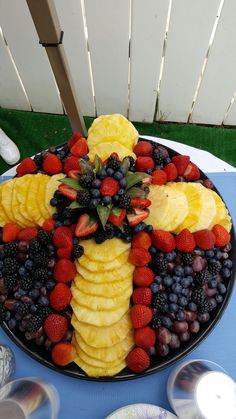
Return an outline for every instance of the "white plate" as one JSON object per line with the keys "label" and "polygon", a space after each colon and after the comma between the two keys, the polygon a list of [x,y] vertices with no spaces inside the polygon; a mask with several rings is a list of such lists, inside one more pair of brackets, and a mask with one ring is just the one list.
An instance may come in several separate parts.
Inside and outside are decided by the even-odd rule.
{"label": "white plate", "polygon": [[145,404],[137,403],[139,404],[134,404],[123,407],[117,410],[105,418],[108,419],[179,419],[175,415],[171,413],[164,409],[154,405],[149,404]]}

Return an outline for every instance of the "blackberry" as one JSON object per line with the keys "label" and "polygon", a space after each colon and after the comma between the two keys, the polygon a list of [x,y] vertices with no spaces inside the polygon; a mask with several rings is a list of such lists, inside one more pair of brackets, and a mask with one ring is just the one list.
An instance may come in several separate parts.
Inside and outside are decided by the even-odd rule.
{"label": "blackberry", "polygon": [[6,243],[4,246],[4,256],[7,257],[15,256],[17,251],[17,244],[14,240],[13,242]]}
{"label": "blackberry", "polygon": [[38,238],[33,238],[35,239],[32,239],[29,245],[29,253],[34,254],[36,254],[42,250],[42,248],[40,242],[36,239]]}
{"label": "blackberry", "polygon": [[80,178],[80,184],[86,188],[90,188],[91,185],[93,180],[93,175],[89,174],[83,174]]}
{"label": "blackberry", "polygon": [[76,244],[75,246],[74,244],[73,251],[73,257],[75,258],[79,258],[84,254],[84,250],[83,246],[82,246],[78,244]]}
{"label": "blackberry", "polygon": [[131,227],[127,224],[124,224],[123,227],[123,234],[127,236],[128,234],[128,236],[131,235],[132,231]]}
{"label": "blackberry", "polygon": [[195,275],[194,280],[197,285],[201,285],[200,286],[205,284],[210,280],[211,276],[208,270],[206,269],[202,270],[204,271],[199,272]]}
{"label": "blackberry", "polygon": [[132,156],[128,156],[130,164],[129,170],[131,171],[135,171],[135,160]]}
{"label": "blackberry", "polygon": [[49,261],[49,258],[46,252],[46,251],[42,250],[44,251],[38,252],[40,253],[35,254],[33,259],[34,267],[46,267]]}
{"label": "blackberry", "polygon": [[98,229],[95,234],[95,242],[98,244],[100,244],[107,240],[108,238],[106,230],[100,229]]}
{"label": "blackberry", "polygon": [[219,261],[215,261],[215,262],[210,261],[208,267],[209,272],[213,275],[214,275],[220,272],[221,268],[221,263]]}
{"label": "blackberry", "polygon": [[33,315],[35,316],[31,316],[27,323],[27,331],[31,332],[35,332],[39,330],[42,325],[42,317],[41,317],[37,315]]}
{"label": "blackberry", "polygon": [[48,271],[46,269],[40,268],[42,269],[36,269],[38,270],[34,271],[33,276],[34,280],[45,281],[48,279]]}
{"label": "blackberry", "polygon": [[23,317],[27,315],[28,313],[29,315],[30,309],[30,305],[22,302],[20,302],[18,307],[17,309],[17,313],[18,313]]}
{"label": "blackberry", "polygon": [[4,284],[8,291],[12,290],[15,286],[17,282],[17,278],[16,274],[11,274],[13,275],[6,275],[4,278]]}
{"label": "blackberry", "polygon": [[89,191],[79,191],[78,190],[76,199],[78,203],[82,205],[87,206],[89,205],[91,199]]}
{"label": "blackberry", "polygon": [[118,205],[120,208],[127,209],[129,208],[131,201],[131,197],[128,195],[124,193],[124,194],[120,196],[119,202]]}
{"label": "blackberry", "polygon": [[38,312],[38,316],[39,316],[44,319],[46,317],[53,313],[53,310],[49,307],[43,306],[39,308]]}
{"label": "blackberry", "polygon": [[205,294],[203,288],[195,288],[192,293],[191,297],[192,301],[198,305],[201,305],[203,302],[205,298]]}
{"label": "blackberry", "polygon": [[160,152],[156,149],[155,151],[154,149],[153,155],[153,159],[156,165],[162,165],[163,163],[163,157]]}
{"label": "blackberry", "polygon": [[33,282],[32,278],[28,277],[22,277],[20,281],[20,285],[23,290],[30,290],[33,286]]}
{"label": "blackberry", "polygon": [[52,242],[52,233],[47,231],[41,230],[39,230],[38,235],[37,237],[39,242],[44,246],[45,246],[50,243]]}
{"label": "blackberry", "polygon": [[182,256],[182,261],[183,265],[191,265],[193,260],[191,253],[183,253]]}
{"label": "blackberry", "polygon": [[164,294],[162,293],[157,293],[153,295],[152,301],[152,305],[154,308],[158,308],[161,309],[161,307],[165,304],[166,300],[166,298]]}
{"label": "blackberry", "polygon": [[34,160],[36,164],[36,165],[40,167],[42,163],[43,157],[41,153],[40,154],[36,154],[33,159],[34,159]]}
{"label": "blackberry", "polygon": [[157,328],[161,327],[161,321],[160,317],[159,317],[156,315],[155,314],[150,324],[150,326],[154,329],[159,329]]}
{"label": "blackberry", "polygon": [[165,271],[167,269],[168,263],[166,259],[162,257],[158,257],[154,259],[153,262],[154,269],[161,271]]}
{"label": "blackberry", "polygon": [[199,312],[202,313],[207,313],[212,310],[212,306],[210,302],[206,300],[205,299],[198,309]]}
{"label": "blackberry", "polygon": [[3,274],[5,275],[9,275],[13,274],[17,272],[19,268],[19,264],[15,259],[11,258],[5,258],[4,261]]}
{"label": "blackberry", "polygon": [[112,170],[116,170],[120,168],[120,163],[118,159],[114,156],[110,156],[108,160],[107,165],[108,167],[114,169]]}
{"label": "blackberry", "polygon": [[0,322],[5,320],[7,310],[6,309],[3,304],[0,304]]}

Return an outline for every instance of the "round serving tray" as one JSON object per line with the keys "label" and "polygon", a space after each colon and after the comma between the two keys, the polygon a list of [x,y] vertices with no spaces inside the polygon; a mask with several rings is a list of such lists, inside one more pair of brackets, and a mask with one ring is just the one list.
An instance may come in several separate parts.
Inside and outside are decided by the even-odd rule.
{"label": "round serving tray", "polygon": [[[57,372],[77,378],[86,380],[97,381],[110,381],[108,382],[136,379],[159,371],[169,366],[182,359],[199,345],[210,333],[218,323],[227,306],[233,290],[235,274],[236,272],[236,245],[235,230],[233,225],[231,232],[231,243],[232,247],[231,252],[231,258],[233,262],[233,267],[231,276],[228,281],[227,291],[222,304],[213,311],[210,320],[206,323],[201,325],[200,331],[195,335],[191,335],[191,339],[187,342],[183,342],[180,348],[173,350],[165,357],[161,358],[155,356],[151,357],[151,365],[144,373],[140,374],[132,373],[126,368],[116,375],[112,377],[91,378],[86,375],[76,364],[72,363],[65,367],[58,367],[52,363],[49,353],[42,347],[38,346],[32,341],[28,341],[22,332],[18,331],[11,331],[8,327],[6,323],[2,324],[3,329],[14,343],[35,360]],[[171,157],[181,154],[165,146]],[[201,179],[207,179],[207,177],[201,170]],[[212,188],[221,196],[216,187]],[[14,167],[12,170],[12,174],[14,177]],[[59,145],[58,148],[59,149],[64,145]],[[9,175],[9,170],[6,174]]]}

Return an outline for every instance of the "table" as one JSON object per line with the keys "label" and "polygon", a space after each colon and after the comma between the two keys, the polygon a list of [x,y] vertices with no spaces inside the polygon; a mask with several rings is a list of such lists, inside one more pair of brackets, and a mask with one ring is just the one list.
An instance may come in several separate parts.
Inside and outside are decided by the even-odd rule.
{"label": "table", "polygon": [[[122,406],[133,403],[152,403],[166,408],[171,411],[166,394],[166,381],[173,367],[147,377],[129,381],[116,383],[92,382],[76,379],[59,374],[45,367],[33,360],[16,346],[8,337],[3,330],[0,330],[0,342],[4,344],[8,344],[14,352],[16,357],[16,378],[28,376],[35,377],[39,377],[55,385],[60,395],[61,405],[59,419],[104,419],[108,414]],[[227,309],[217,326],[207,338],[190,354],[184,359],[193,359],[200,358],[209,359],[218,363],[236,380],[236,338],[234,327],[236,320],[236,288],[235,288]],[[232,171],[228,173],[212,173],[208,175],[213,181],[221,193],[227,204],[236,225],[236,173]],[[192,160],[195,161],[193,153]]]}

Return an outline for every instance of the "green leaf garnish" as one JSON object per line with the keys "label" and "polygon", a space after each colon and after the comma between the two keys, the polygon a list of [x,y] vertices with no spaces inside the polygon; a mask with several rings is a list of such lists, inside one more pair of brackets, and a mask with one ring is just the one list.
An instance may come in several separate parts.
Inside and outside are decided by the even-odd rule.
{"label": "green leaf garnish", "polygon": [[65,178],[61,180],[62,183],[67,185],[75,190],[84,190],[84,189],[76,179],[69,178]]}
{"label": "green leaf garnish", "polygon": [[111,211],[112,207],[112,205],[105,206],[101,205],[98,205],[97,210],[98,215],[100,220],[103,227],[104,230],[105,228],[105,226]]}
{"label": "green leaf garnish", "polygon": [[146,173],[138,172],[133,173],[129,171],[125,178],[127,183],[126,189],[128,189],[135,185],[139,182],[143,180],[144,178],[148,176]]}
{"label": "green leaf garnish", "polygon": [[85,206],[78,203],[79,202],[73,201],[69,206],[68,208],[73,210],[74,209],[85,208]]}
{"label": "green leaf garnish", "polygon": [[136,187],[132,187],[125,193],[131,197],[137,197],[144,198],[146,197],[146,193],[140,188]]}
{"label": "green leaf garnish", "polygon": [[93,174],[94,167],[92,163],[83,159],[80,159],[79,162],[82,174]]}
{"label": "green leaf garnish", "polygon": [[122,210],[121,208],[117,207],[113,207],[111,211],[113,215],[114,213],[115,216],[119,216],[121,214]]}
{"label": "green leaf garnish", "polygon": [[94,162],[95,168],[95,172],[96,172],[103,169],[103,166],[102,161],[98,155],[96,153]]}
{"label": "green leaf garnish", "polygon": [[127,173],[130,167],[130,162],[128,157],[125,157],[122,161],[120,165],[121,168],[124,169],[125,173]]}

